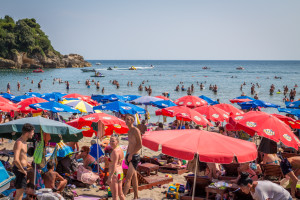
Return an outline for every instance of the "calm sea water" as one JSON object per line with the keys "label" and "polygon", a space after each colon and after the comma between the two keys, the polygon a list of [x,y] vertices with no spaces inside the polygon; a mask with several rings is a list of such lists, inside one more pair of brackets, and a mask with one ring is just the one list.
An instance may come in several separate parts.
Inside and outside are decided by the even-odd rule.
{"label": "calm sea water", "polygon": [[[174,89],[180,82],[184,82],[185,89],[194,83],[195,91],[193,95],[199,96],[204,95],[214,99],[220,99],[221,102],[228,103],[230,99],[241,95],[240,85],[245,81],[247,85],[242,89],[247,95],[251,96],[250,91],[251,83],[259,83],[262,88],[256,88],[259,98],[266,101],[284,106],[282,94],[269,95],[269,89],[271,84],[275,85],[275,90],[283,90],[283,86],[287,84],[290,90],[296,84],[300,85],[299,77],[300,73],[300,61],[185,61],[166,61],[128,60],[124,61],[120,60],[89,60],[93,65],[91,68],[103,69],[100,71],[106,76],[103,78],[96,78],[90,77],[94,72],[83,73],[79,68],[50,69],[46,69],[44,73],[32,73],[32,70],[0,70],[1,83],[0,87],[0,91],[5,92],[7,83],[11,83],[11,92],[16,95],[23,94],[31,89],[35,92],[40,92],[40,93],[57,91],[67,93],[78,93],[86,95],[101,94],[101,90],[97,90],[93,84],[91,88],[87,88],[84,83],[87,79],[100,80],[100,88],[105,87],[105,94],[111,94],[113,93],[122,95],[129,94],[146,95],[146,91],[138,92],[138,85],[144,80],[149,80],[145,84],[146,86],[151,85],[153,92],[153,96],[159,95],[163,92],[170,92],[170,98],[174,100],[182,96],[186,95],[186,92],[175,92]],[[53,78],[60,78],[64,81],[70,81],[70,88],[67,92],[65,84],[53,83]],[[219,89],[217,95],[208,89],[209,84],[217,84]],[[121,84],[119,89],[110,84],[110,80],[117,80]],[[201,91],[196,82],[205,83],[205,89]],[[41,89],[37,88],[38,80],[43,80]],[[17,92],[17,81],[21,82],[21,90]],[[135,66],[139,70],[133,71],[127,69],[131,66]],[[133,81],[133,87],[127,87],[127,81]],[[115,67],[119,67],[115,70],[105,70],[109,67]],[[246,70],[235,70],[241,65]],[[202,70],[204,66],[210,67],[210,70]],[[279,76],[283,79],[274,79],[274,76]],[[276,111],[272,109],[266,110],[270,112]],[[31,80],[34,80],[34,84],[31,84]],[[300,98],[297,93],[296,99]],[[96,65],[96,63],[101,63],[101,65]],[[29,76],[29,80],[24,79]],[[154,68],[150,69],[151,64]]]}

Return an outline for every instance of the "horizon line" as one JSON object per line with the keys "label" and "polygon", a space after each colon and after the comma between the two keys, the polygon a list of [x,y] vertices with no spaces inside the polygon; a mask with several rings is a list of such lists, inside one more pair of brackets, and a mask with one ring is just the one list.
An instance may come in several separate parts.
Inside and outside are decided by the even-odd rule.
{"label": "horizon line", "polygon": [[300,61],[300,59],[298,60],[278,60],[280,59],[276,60],[262,60],[264,59],[258,60],[253,59],[251,60],[244,59],[240,60],[221,60],[223,59],[217,60],[204,60],[188,59],[84,59],[87,60],[95,60],[112,61]]}

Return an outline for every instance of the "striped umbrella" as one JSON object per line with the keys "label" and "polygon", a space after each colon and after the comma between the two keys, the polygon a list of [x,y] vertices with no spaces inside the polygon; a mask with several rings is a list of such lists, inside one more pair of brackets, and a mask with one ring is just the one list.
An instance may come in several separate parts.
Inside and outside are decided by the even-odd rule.
{"label": "striped umbrella", "polygon": [[80,111],[80,112],[87,113],[94,113],[93,108],[93,106],[84,101],[80,100],[74,100],[70,101],[62,101],[61,103],[69,106]]}

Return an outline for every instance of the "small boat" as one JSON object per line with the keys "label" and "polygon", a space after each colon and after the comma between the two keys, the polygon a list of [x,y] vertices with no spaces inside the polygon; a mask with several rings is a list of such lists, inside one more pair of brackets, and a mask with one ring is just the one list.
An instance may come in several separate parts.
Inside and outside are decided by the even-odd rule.
{"label": "small boat", "polygon": [[204,70],[210,69],[210,68],[206,66],[201,68]]}
{"label": "small boat", "polygon": [[246,68],[240,67],[235,68],[238,70],[244,70]]}
{"label": "small boat", "polygon": [[132,66],[128,69],[131,70],[138,70],[133,66]]}
{"label": "small boat", "polygon": [[101,73],[99,72],[95,72],[95,75],[91,76],[92,77],[106,77]]}
{"label": "small boat", "polygon": [[96,63],[96,65],[101,65],[101,63]]}
{"label": "small boat", "polygon": [[95,69],[81,69],[82,72],[95,72]]}
{"label": "small boat", "polygon": [[40,69],[33,70],[33,73],[43,73],[44,71],[43,70],[39,68]]}
{"label": "small boat", "polygon": [[107,70],[114,70],[110,67],[108,67]]}

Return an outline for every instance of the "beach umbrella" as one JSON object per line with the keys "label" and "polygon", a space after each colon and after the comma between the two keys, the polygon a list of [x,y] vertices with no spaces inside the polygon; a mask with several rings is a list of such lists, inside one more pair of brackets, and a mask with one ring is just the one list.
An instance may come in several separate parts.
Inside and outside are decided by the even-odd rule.
{"label": "beach umbrella", "polygon": [[281,106],[274,104],[270,103],[260,100],[254,100],[252,101],[245,102],[241,103],[238,103],[239,107],[240,105],[242,109],[247,109],[261,107],[268,108],[266,107],[270,107],[277,108]]}
{"label": "beach umbrella", "polygon": [[14,97],[16,97],[14,95],[7,93],[1,93],[0,96],[2,97],[10,100]]}
{"label": "beach umbrella", "polygon": [[192,121],[199,125],[205,126],[210,125],[208,126],[213,126],[204,116],[194,110],[189,108],[185,106],[172,106],[174,107],[163,108],[162,111],[162,115],[172,117],[176,117],[177,120],[184,121]]}
{"label": "beach umbrella", "polygon": [[297,116],[299,119],[300,115],[300,109],[296,109],[284,108],[277,108],[279,112],[283,112]]}
{"label": "beach umbrella", "polygon": [[300,108],[300,101],[288,102],[286,100],[285,104],[287,108]]}
{"label": "beach umbrella", "polygon": [[82,138],[83,138],[82,131],[75,128],[64,123],[48,119],[39,116],[37,117],[31,117],[14,120],[3,124],[0,124],[0,137],[3,138],[11,139],[15,140],[19,138],[21,136],[22,132],[22,128],[25,123],[29,123],[33,125],[35,128],[34,132],[37,133],[41,133],[41,130],[42,132],[50,134],[51,137],[50,142],[52,142],[56,143],[60,142],[62,138],[64,142],[72,142],[70,141],[76,142]]}
{"label": "beach umbrella", "polygon": [[24,94],[32,97],[41,97],[42,95],[42,94],[34,92],[29,92]]}
{"label": "beach umbrella", "polygon": [[114,116],[108,114],[102,113],[96,113],[88,115],[73,120],[69,122],[66,123],[69,125],[75,127],[82,130],[83,135],[86,137],[92,137],[94,134],[97,135],[98,126],[98,122],[100,122],[104,124],[105,128],[105,135],[112,135],[114,131],[119,134],[123,134],[128,133],[128,128],[124,120],[122,120]]}
{"label": "beach umbrella", "polygon": [[193,108],[203,106],[209,104],[206,101],[200,98],[195,96],[188,95],[183,97],[182,97],[174,101],[174,103],[178,105],[179,106],[186,106],[190,108]]}
{"label": "beach umbrella", "polygon": [[290,128],[296,129],[300,129],[300,120],[296,120],[286,116],[277,114],[271,114],[271,115],[276,117],[288,125],[292,127]]}
{"label": "beach umbrella", "polygon": [[152,103],[150,102],[161,101],[161,98],[151,97],[153,96],[144,96],[140,97],[132,101],[136,104],[140,104],[149,105]]}
{"label": "beach umbrella", "polygon": [[[215,133],[201,130],[192,129],[190,130],[170,130],[146,132],[143,136],[142,141],[143,146],[147,147],[154,151],[158,151],[161,145],[162,153],[178,158],[186,160],[193,160],[196,155],[196,159],[198,159],[203,162],[215,163],[228,164],[233,162],[236,157],[239,163],[243,163],[252,161],[257,158],[257,151],[256,146],[254,143],[222,135],[222,134]],[[195,170],[194,175],[194,183],[196,182],[196,174],[198,166],[198,162],[196,162]],[[195,188],[196,184],[194,184],[193,190],[192,199],[194,199],[195,192]]]}
{"label": "beach umbrella", "polygon": [[80,100],[73,100],[71,101],[61,102],[62,104],[67,105],[84,113],[93,113],[93,106],[84,101]]}
{"label": "beach umbrella", "polygon": [[91,99],[91,97],[86,95],[82,95],[77,93],[70,93],[72,94],[68,94],[62,97],[65,98],[75,98],[85,101],[83,100],[87,100]]}
{"label": "beach umbrella", "polygon": [[158,98],[165,100],[170,100],[170,99],[164,96],[160,96],[162,95],[158,96],[154,96],[157,98]]}
{"label": "beach umbrella", "polygon": [[124,96],[113,94],[109,94],[111,95],[106,95],[102,97],[103,98],[99,100],[102,102],[104,102],[111,101],[109,102],[120,101],[125,101],[127,100]]}
{"label": "beach umbrella", "polygon": [[162,115],[162,109],[159,109],[155,111],[155,115],[158,116]]}
{"label": "beach umbrella", "polygon": [[176,104],[169,100],[164,100],[160,101],[151,102],[150,101],[151,105],[155,106],[159,108],[165,108],[173,106],[176,106]]}
{"label": "beach umbrella", "polygon": [[216,122],[221,122],[230,120],[229,119],[229,113],[219,108],[212,106],[202,106],[194,109],[196,111],[205,116],[208,120]]}
{"label": "beach umbrella", "polygon": [[263,137],[267,138],[276,142],[281,142],[285,145],[293,148],[298,149],[298,145],[300,145],[300,141],[291,130],[290,127],[276,117],[264,112],[258,111],[250,111],[240,116],[234,117],[236,118],[231,118],[230,123],[235,126],[235,130],[242,130],[249,134],[250,136],[254,136],[256,134]]}
{"label": "beach umbrella", "polygon": [[2,102],[0,102],[0,110],[4,112],[16,111],[20,111],[19,110],[15,104],[10,104]]}
{"label": "beach umbrella", "polygon": [[63,100],[62,96],[64,96],[64,94],[56,93],[45,93],[39,98],[42,98],[48,101],[57,101],[55,102],[61,101]]}
{"label": "beach umbrella", "polygon": [[247,96],[240,96],[238,97],[237,97],[233,99],[230,100],[231,103],[240,103],[250,101],[256,100],[254,98]]}
{"label": "beach umbrella", "polygon": [[118,112],[122,114],[137,114],[135,113],[141,114],[145,114],[146,112],[146,110],[135,105],[123,102],[118,101],[114,101],[116,102],[113,102],[97,106],[92,109],[97,110],[109,110],[114,112]]}
{"label": "beach umbrella", "polygon": [[14,103],[7,99],[1,96],[0,97],[0,103],[10,104],[11,105],[16,105]]}
{"label": "beach umbrella", "polygon": [[229,116],[236,116],[244,114],[244,112],[237,108],[232,105],[224,103],[219,104],[213,105],[213,107],[216,107],[221,109],[225,111],[231,115]]}
{"label": "beach umbrella", "polygon": [[124,98],[126,98],[126,101],[132,101],[136,99],[142,97],[138,95],[123,95]]}
{"label": "beach umbrella", "polygon": [[21,95],[19,96],[15,96],[11,98],[11,101],[17,102],[21,102],[22,101],[29,98],[32,98],[34,96],[26,95]]}
{"label": "beach umbrella", "polygon": [[215,101],[210,98],[203,95],[202,95],[198,97],[204,100],[210,105],[220,104],[219,103],[218,101]]}
{"label": "beach umbrella", "polygon": [[36,97],[33,97],[23,100],[20,102],[16,104],[18,109],[19,109],[20,112],[25,113],[38,113],[42,111],[41,109],[35,109],[30,107],[31,104],[41,103],[43,102],[47,102],[46,100]]}
{"label": "beach umbrella", "polygon": [[60,103],[52,101],[48,102],[34,104],[31,104],[30,107],[32,108],[45,110],[50,111],[54,113],[63,112],[76,113],[80,113],[80,111],[76,109],[74,109],[66,105],[64,105]]}

